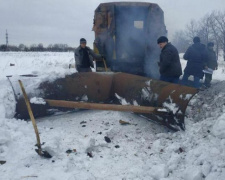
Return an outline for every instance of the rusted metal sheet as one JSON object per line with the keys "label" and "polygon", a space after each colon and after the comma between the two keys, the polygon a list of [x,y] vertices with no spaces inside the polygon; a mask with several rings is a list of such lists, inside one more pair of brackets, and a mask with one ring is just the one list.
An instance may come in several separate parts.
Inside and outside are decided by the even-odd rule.
{"label": "rusted metal sheet", "polygon": [[[197,91],[196,89],[188,87],[156,80],[145,77],[123,73],[99,73],[90,72],[86,73],[76,73],[56,80],[52,82],[48,82],[48,81],[41,83],[39,87],[33,87],[39,89],[39,93],[34,94],[34,93],[28,94],[29,97],[40,97],[45,99],[60,100],[83,102],[115,104],[121,104],[122,100],[126,101],[128,104],[136,106],[157,107],[162,107],[162,109],[158,110],[152,114],[143,113],[144,116],[168,127],[172,129],[185,129],[184,121],[185,111],[189,101],[194,96]],[[17,105],[17,116],[21,118],[27,118],[28,116],[25,104],[23,98],[19,97]],[[47,115],[50,108],[46,105],[34,105],[33,103],[32,107],[35,117]]]}

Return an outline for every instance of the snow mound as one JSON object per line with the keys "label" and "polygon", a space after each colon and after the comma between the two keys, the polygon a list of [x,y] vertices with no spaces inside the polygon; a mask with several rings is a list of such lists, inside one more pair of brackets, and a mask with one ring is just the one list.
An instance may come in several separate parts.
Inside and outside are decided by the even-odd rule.
{"label": "snow mound", "polygon": [[203,175],[200,168],[199,167],[191,166],[193,167],[189,167],[185,170],[184,175],[184,180],[203,180]]}
{"label": "snow mound", "polygon": [[152,166],[150,172],[151,175],[154,179],[159,180],[162,178],[166,178],[168,176],[169,172],[169,171],[165,164],[159,164]]}
{"label": "snow mound", "polygon": [[30,103],[35,104],[41,104],[45,105],[46,103],[46,101],[42,98],[34,97],[30,99]]}
{"label": "snow mound", "polygon": [[220,116],[215,123],[212,129],[212,133],[216,136],[220,138],[225,139],[225,114],[224,114]]}
{"label": "snow mound", "polygon": [[[6,163],[0,166],[1,179],[43,179],[66,180],[85,179],[113,180],[117,179],[124,180],[138,179],[143,180],[224,180],[225,174],[225,101],[225,77],[223,72],[224,66],[224,62],[219,62],[219,70],[214,73],[213,77],[219,77],[221,81],[213,80],[212,87],[207,90],[198,93],[191,101],[187,109],[185,121],[186,127],[186,131],[172,132],[166,128],[153,123],[134,114],[121,112],[99,111],[79,111],[56,116],[47,117],[36,120],[41,140],[43,149],[48,151],[53,157],[49,160],[39,157],[35,151],[36,138],[31,121],[17,120],[12,118],[15,111],[15,101],[12,89],[9,82],[5,76],[11,74],[34,73],[43,79],[48,80],[64,76],[75,71],[74,69],[67,69],[67,64],[72,62],[73,53],[46,53],[0,53],[0,58],[1,62],[0,67],[2,73],[0,77],[1,88],[0,89],[0,161],[6,161]],[[120,125],[120,119],[130,123],[127,125]],[[118,96],[116,97],[124,104],[128,104],[125,100]],[[144,89],[142,95],[144,99],[148,97],[144,97],[149,89]],[[25,87],[29,90],[29,82],[24,82]],[[13,62],[16,66],[8,66]],[[171,111],[177,108],[172,106]],[[36,102],[39,100],[35,99],[32,101]],[[180,98],[190,98],[181,96]],[[73,150],[68,154],[68,150]]]}

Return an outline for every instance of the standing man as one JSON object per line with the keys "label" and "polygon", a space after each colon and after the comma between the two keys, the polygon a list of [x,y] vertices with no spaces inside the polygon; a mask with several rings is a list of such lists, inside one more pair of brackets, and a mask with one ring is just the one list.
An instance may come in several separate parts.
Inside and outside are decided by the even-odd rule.
{"label": "standing man", "polygon": [[191,75],[195,76],[194,77],[194,87],[198,89],[200,88],[200,79],[202,79],[204,75],[203,71],[205,64],[207,58],[205,45],[200,43],[200,38],[198,37],[194,37],[193,40],[194,44],[189,47],[183,57],[186,61],[187,59],[187,63],[182,80],[182,84],[187,85],[188,85],[188,77]]}
{"label": "standing man", "polygon": [[[207,45],[207,60],[205,66],[206,64],[205,69],[208,70],[209,70],[210,67],[211,71],[213,70],[217,70],[218,67],[217,58],[215,51],[213,50],[214,44],[213,42],[209,42]],[[207,88],[211,86],[212,74],[210,73],[205,73],[205,79],[204,84]]]}
{"label": "standing man", "polygon": [[160,80],[172,83],[178,83],[180,75],[182,75],[182,70],[179,55],[177,49],[170,43],[168,43],[168,41],[167,37],[163,36],[162,36],[158,38],[157,42],[159,46],[162,50],[161,51],[160,58],[160,62],[158,63],[159,67],[160,75]]}
{"label": "standing man", "polygon": [[100,60],[102,59],[102,56],[100,55],[95,54],[90,48],[86,46],[87,42],[86,39],[82,38],[80,40],[80,46],[77,48],[76,49],[74,54],[75,60],[75,66],[78,72],[92,72],[91,68],[90,67],[94,68],[93,59],[94,58]]}

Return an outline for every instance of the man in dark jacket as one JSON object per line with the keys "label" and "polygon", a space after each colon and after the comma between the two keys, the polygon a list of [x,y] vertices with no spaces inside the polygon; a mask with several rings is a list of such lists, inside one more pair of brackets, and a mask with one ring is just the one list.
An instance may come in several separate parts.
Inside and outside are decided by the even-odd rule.
{"label": "man in dark jacket", "polygon": [[76,49],[74,53],[75,61],[75,66],[78,72],[91,72],[91,68],[89,67],[94,67],[93,60],[93,58],[100,60],[102,59],[102,56],[100,55],[95,54],[93,50],[92,50],[88,47],[86,45],[87,42],[86,41],[84,38],[81,38],[80,41],[80,46],[77,48]]}
{"label": "man in dark jacket", "polygon": [[[207,45],[207,60],[205,66],[205,68],[206,70],[210,68],[212,70],[217,70],[218,65],[217,61],[217,57],[215,51],[213,50],[214,44],[213,42],[209,42]],[[211,86],[212,74],[210,73],[205,73],[205,79],[204,84],[206,87],[210,87]]]}
{"label": "man in dark jacket", "polygon": [[180,75],[182,75],[182,70],[179,55],[177,49],[170,43],[168,43],[168,41],[167,37],[163,36],[162,36],[158,38],[157,42],[161,49],[160,60],[159,64],[158,62],[160,74],[160,80],[172,83],[178,83]]}
{"label": "man in dark jacket", "polygon": [[196,88],[200,88],[200,79],[202,79],[204,75],[203,71],[206,59],[207,59],[206,50],[205,45],[201,44],[200,42],[200,38],[198,37],[194,37],[193,42],[195,43],[189,47],[183,57],[187,62],[186,69],[185,67],[184,74],[182,80],[182,84],[187,85],[188,83],[188,77],[191,75],[195,76],[194,77],[194,87]]}

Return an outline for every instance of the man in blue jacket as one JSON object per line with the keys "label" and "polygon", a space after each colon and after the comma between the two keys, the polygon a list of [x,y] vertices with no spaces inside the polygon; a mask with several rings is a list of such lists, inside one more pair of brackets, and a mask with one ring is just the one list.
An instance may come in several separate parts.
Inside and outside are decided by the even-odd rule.
{"label": "man in blue jacket", "polygon": [[188,77],[191,75],[195,76],[194,77],[194,87],[199,89],[200,87],[200,79],[202,79],[204,75],[203,70],[204,69],[207,58],[206,50],[205,45],[200,43],[200,38],[198,37],[194,37],[193,42],[195,43],[189,47],[183,57],[187,62],[186,69],[185,67],[184,74],[182,80],[182,84],[187,85],[188,85]]}
{"label": "man in blue jacket", "polygon": [[180,75],[182,75],[182,70],[179,55],[177,49],[170,43],[169,43],[167,38],[168,37],[162,36],[158,38],[157,42],[159,46],[162,50],[161,51],[160,58],[160,62],[158,63],[159,67],[160,75],[160,80],[172,83],[178,83]]}

